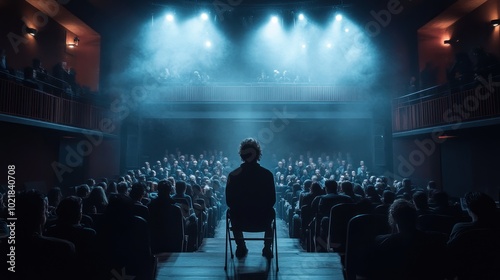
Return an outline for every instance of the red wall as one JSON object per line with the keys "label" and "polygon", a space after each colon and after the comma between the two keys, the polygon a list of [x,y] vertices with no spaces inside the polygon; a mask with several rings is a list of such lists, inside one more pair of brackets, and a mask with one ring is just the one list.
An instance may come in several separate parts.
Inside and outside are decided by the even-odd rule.
{"label": "red wall", "polygon": [[[488,52],[500,57],[500,27],[493,28],[489,21],[500,18],[500,1],[496,0],[490,0],[456,22],[447,29],[419,30],[418,34],[419,40],[419,63],[421,72],[429,66],[431,70],[431,75],[437,84],[442,84],[447,82],[446,77],[446,70],[451,67],[454,62],[454,54],[461,52],[469,53],[475,47],[479,46],[484,48]],[[447,39],[460,40],[450,45],[445,45],[443,41]]]}
{"label": "red wall", "polygon": [[[78,83],[83,86],[87,86],[92,90],[96,92],[99,88],[100,41],[100,38],[88,38],[82,37],[79,46],[74,49],[67,49],[68,38],[74,39],[75,35],[70,32],[49,17],[41,16],[40,12],[32,6],[24,1],[8,1],[9,3],[3,5],[0,10],[0,18],[2,22],[0,26],[0,47],[6,50],[7,58],[9,66],[15,69],[22,70],[24,67],[31,66],[33,58],[37,58],[42,61],[42,65],[47,71],[52,72],[52,67],[59,62],[66,61],[69,67],[75,69],[77,74],[76,77]],[[38,31],[35,38],[22,32],[25,25]],[[14,38],[15,44],[11,43],[9,38]]]}

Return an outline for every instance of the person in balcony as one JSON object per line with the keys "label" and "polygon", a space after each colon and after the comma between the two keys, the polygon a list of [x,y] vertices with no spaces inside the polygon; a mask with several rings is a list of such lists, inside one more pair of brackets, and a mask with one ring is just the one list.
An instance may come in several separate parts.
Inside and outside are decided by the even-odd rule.
{"label": "person in balcony", "polygon": [[6,54],[6,50],[5,49],[1,49],[0,52],[0,74],[4,73],[8,73],[9,72],[8,70]]}
{"label": "person in balcony", "polygon": [[37,80],[36,75],[36,71],[31,67],[26,67],[24,70],[24,76],[23,85],[38,90],[43,91],[43,87],[41,82]]}

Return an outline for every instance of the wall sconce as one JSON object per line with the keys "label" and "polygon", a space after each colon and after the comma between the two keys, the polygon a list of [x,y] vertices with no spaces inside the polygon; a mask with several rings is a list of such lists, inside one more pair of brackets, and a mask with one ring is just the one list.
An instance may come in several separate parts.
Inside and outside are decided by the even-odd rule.
{"label": "wall sconce", "polygon": [[34,37],[35,37],[35,36],[37,32],[37,30],[33,28],[26,27],[26,33]]}
{"label": "wall sconce", "polygon": [[66,45],[70,48],[72,48],[77,47],[79,44],[80,39],[78,37],[74,37],[73,43],[70,43]]}
{"label": "wall sconce", "polygon": [[500,19],[493,19],[495,20],[491,20],[491,25],[494,27],[496,27],[500,25]]}
{"label": "wall sconce", "polygon": [[451,45],[451,41],[452,42],[449,38],[448,40],[444,40],[444,44],[449,45]]}

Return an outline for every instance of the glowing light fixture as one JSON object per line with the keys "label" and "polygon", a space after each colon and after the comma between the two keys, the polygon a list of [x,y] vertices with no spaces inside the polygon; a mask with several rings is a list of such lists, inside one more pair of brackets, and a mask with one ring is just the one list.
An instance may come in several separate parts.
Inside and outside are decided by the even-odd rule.
{"label": "glowing light fixture", "polygon": [[349,28],[345,28],[344,30],[347,34],[349,32]]}
{"label": "glowing light fixture", "polygon": [[26,33],[34,37],[35,37],[35,36],[37,32],[37,31],[36,29],[27,27],[26,29]]}
{"label": "glowing light fixture", "polygon": [[302,48],[304,49],[308,46],[306,44],[302,44]]}
{"label": "glowing light fixture", "polygon": [[331,48],[332,46],[332,44],[331,43],[327,43],[326,46],[327,48]]}
{"label": "glowing light fixture", "polygon": [[78,37],[74,37],[73,43],[70,43],[66,45],[70,48],[74,48],[78,46],[79,44],[80,39]]}
{"label": "glowing light fixture", "polygon": [[211,41],[207,40],[206,42],[205,40],[205,47],[210,48],[212,45]]}
{"label": "glowing light fixture", "polygon": [[342,14],[337,14],[335,17],[336,21],[342,21],[343,17]]}
{"label": "glowing light fixture", "polygon": [[493,19],[495,20],[491,20],[491,25],[494,27],[496,27],[500,25],[500,19]]}
{"label": "glowing light fixture", "polygon": [[201,17],[201,19],[205,21],[208,20],[209,17],[207,13],[203,12],[200,17]]}
{"label": "glowing light fixture", "polygon": [[298,19],[302,21],[302,20],[306,19],[305,18],[304,14],[300,13],[298,17]]}
{"label": "glowing light fixture", "polygon": [[273,16],[271,17],[271,21],[273,24],[277,24],[279,20],[277,16]]}
{"label": "glowing light fixture", "polygon": [[172,14],[167,14],[166,16],[166,20],[170,22],[174,21],[174,15]]}
{"label": "glowing light fixture", "polygon": [[452,41],[450,39],[444,40],[443,44],[444,43],[446,45],[450,45]]}

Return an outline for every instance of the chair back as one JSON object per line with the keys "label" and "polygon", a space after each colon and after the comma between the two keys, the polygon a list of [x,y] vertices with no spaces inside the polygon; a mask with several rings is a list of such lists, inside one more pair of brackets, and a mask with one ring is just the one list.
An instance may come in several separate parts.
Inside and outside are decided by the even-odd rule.
{"label": "chair back", "polygon": [[150,212],[151,224],[150,222],[151,238],[151,246],[153,254],[164,252],[180,252],[184,251],[185,230],[184,227],[185,224],[182,212],[179,206],[175,205],[169,205],[167,212],[158,213]]}
{"label": "chair back", "polygon": [[352,203],[342,203],[332,207],[330,211],[328,232],[327,243],[327,250],[333,249],[333,251],[338,252],[344,252],[346,243],[347,235],[348,224],[351,218],[357,214],[357,209],[356,204]]}
{"label": "chair back", "polygon": [[188,199],[183,198],[173,198],[173,201],[174,199],[176,205],[180,207],[181,211],[182,211],[183,217],[187,218],[188,217],[192,214],[194,210],[190,208]]}
{"label": "chair back", "polygon": [[348,222],[346,249],[345,252],[345,267],[347,278],[347,280],[356,279],[357,276],[367,276],[366,267],[371,246],[378,235],[386,234],[390,233],[390,228],[387,216],[380,214],[362,214],[354,217]]}
{"label": "chair back", "polygon": [[459,222],[466,221],[462,218],[458,218],[453,216],[434,214],[425,214],[417,216],[417,229],[424,231],[434,231],[444,233],[450,235],[454,225]]}
{"label": "chair back", "polygon": [[491,229],[474,229],[465,232],[456,237],[449,245],[449,253],[451,260],[452,270],[459,279],[500,279],[500,231]]}

